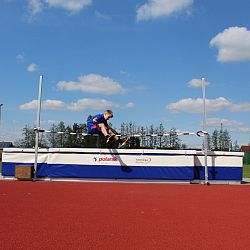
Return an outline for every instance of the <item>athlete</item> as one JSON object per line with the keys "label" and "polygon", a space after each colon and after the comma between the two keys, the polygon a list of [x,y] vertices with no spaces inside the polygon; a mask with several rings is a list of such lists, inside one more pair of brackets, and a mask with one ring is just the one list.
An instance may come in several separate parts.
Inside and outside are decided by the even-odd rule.
{"label": "athlete", "polygon": [[92,134],[90,135],[97,134],[103,134],[106,138],[106,143],[109,143],[111,139],[115,139],[117,142],[119,139],[120,138],[116,135],[118,134],[113,128],[109,126],[107,121],[113,117],[113,113],[111,110],[107,110],[102,114],[97,114],[88,119],[87,124],[88,134]]}

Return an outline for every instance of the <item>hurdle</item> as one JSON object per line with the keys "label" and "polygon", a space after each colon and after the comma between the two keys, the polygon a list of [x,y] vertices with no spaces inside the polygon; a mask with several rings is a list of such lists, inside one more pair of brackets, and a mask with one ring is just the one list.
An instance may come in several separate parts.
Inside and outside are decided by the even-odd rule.
{"label": "hurdle", "polygon": [[[202,78],[202,84],[203,106],[203,131],[191,132],[185,132],[169,133],[165,133],[161,135],[157,134],[144,135],[140,134],[134,134],[133,137],[152,136],[150,137],[165,136],[169,136],[174,135],[178,136],[185,135],[183,136],[190,135],[204,136],[203,144],[203,148],[205,160],[205,183],[208,184],[208,178],[207,159],[208,145],[207,141],[207,137],[208,133],[206,131],[206,111],[205,90],[205,78]],[[64,131],[55,132],[47,130],[41,129],[40,126],[41,101],[42,97],[42,89],[43,75],[41,75],[39,79],[38,103],[37,114],[37,126],[34,130],[36,134],[35,149],[35,154],[34,169],[35,173],[36,173],[37,169],[37,158],[38,152],[39,134],[40,132],[61,134],[66,134],[66,132]],[[73,135],[77,135],[77,133],[71,132],[67,134]],[[86,136],[88,134],[84,133],[81,133],[82,136]],[[128,136],[132,137],[132,135],[125,135]],[[116,135],[119,137],[122,135]],[[36,178],[36,174],[34,176],[34,178]],[[99,138],[98,141],[99,143]]]}

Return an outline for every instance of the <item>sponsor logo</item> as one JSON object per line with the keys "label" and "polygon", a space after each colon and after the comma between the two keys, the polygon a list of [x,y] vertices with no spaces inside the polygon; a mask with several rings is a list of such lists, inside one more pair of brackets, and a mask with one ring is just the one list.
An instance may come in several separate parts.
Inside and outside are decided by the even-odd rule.
{"label": "sponsor logo", "polygon": [[113,156],[114,157],[102,156],[97,156],[92,158],[95,160],[93,161],[98,162],[113,162],[118,161],[118,158]]}
{"label": "sponsor logo", "polygon": [[136,158],[136,163],[139,164],[147,164],[151,162],[151,158],[149,157],[139,157],[141,158]]}

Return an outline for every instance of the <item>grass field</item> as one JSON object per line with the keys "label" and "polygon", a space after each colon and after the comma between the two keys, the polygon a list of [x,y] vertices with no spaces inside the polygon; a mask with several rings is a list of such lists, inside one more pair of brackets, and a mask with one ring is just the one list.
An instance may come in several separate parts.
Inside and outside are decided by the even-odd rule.
{"label": "grass field", "polygon": [[246,165],[244,165],[243,170],[243,177],[246,178],[250,178],[250,164]]}

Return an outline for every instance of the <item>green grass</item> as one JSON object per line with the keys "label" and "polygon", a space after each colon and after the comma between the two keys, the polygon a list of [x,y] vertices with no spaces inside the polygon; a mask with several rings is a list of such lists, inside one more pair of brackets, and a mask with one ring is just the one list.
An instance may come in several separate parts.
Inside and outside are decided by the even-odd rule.
{"label": "green grass", "polygon": [[243,166],[243,177],[246,178],[250,178],[250,164],[247,165],[247,164]]}

